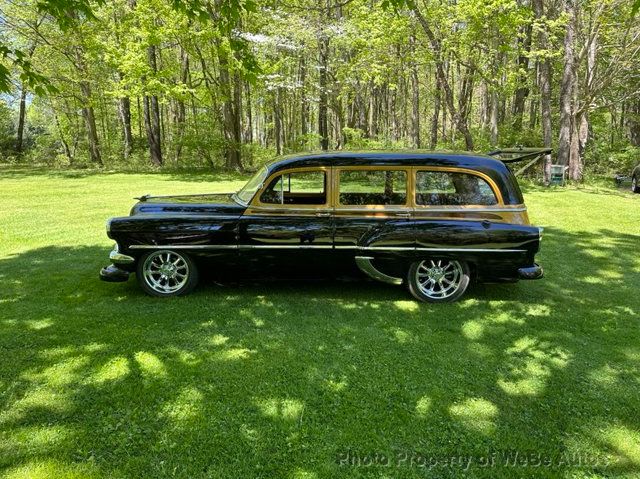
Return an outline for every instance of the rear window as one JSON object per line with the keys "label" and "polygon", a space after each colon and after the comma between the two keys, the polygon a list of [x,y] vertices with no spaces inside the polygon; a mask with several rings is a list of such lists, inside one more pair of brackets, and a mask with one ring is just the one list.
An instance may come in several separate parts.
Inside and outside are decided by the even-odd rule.
{"label": "rear window", "polygon": [[339,201],[341,205],[405,205],[407,198],[407,172],[402,170],[379,170],[342,170],[339,174]]}
{"label": "rear window", "polygon": [[489,184],[482,178],[475,175],[464,173],[437,171],[418,171],[416,175],[416,204],[434,206],[467,205],[497,205],[497,199],[495,193]]}

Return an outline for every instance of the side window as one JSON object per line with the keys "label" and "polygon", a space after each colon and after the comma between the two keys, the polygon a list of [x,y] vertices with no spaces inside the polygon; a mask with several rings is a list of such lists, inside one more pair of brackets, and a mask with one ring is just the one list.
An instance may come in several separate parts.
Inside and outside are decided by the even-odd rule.
{"label": "side window", "polygon": [[416,204],[421,205],[447,206],[452,205],[494,205],[498,203],[494,192],[488,183],[480,177],[473,174],[434,171],[418,171],[416,178]]}
{"label": "side window", "polygon": [[285,173],[275,177],[261,195],[259,200],[263,203],[270,204],[309,205],[324,205],[326,202],[326,176],[324,171],[305,171],[303,172],[295,172]]}
{"label": "side window", "polygon": [[341,205],[406,205],[407,193],[407,176],[406,171],[390,170],[341,170],[339,178],[339,201]]}

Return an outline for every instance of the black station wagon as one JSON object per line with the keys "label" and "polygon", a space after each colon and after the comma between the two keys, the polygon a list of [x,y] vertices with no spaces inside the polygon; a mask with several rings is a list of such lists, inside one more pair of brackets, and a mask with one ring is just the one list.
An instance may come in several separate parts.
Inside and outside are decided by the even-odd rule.
{"label": "black station wagon", "polygon": [[392,284],[405,284],[412,295],[419,300],[435,302],[454,301],[462,296],[471,281],[505,282],[541,278],[543,273],[534,258],[539,249],[542,229],[530,225],[522,194],[514,176],[502,161],[484,155],[417,152],[371,153],[342,152],[290,157],[261,168],[238,193],[177,196],[142,196],[127,217],[108,219],[107,235],[117,242],[110,256],[113,264],[101,270],[100,277],[107,281],[126,281],[133,271],[145,293],[157,296],[173,296],[188,293],[196,286],[199,272],[215,272],[222,276],[247,267],[249,272],[275,266],[275,271],[285,275],[287,270],[309,272],[316,267],[333,268],[354,265],[371,278]]}

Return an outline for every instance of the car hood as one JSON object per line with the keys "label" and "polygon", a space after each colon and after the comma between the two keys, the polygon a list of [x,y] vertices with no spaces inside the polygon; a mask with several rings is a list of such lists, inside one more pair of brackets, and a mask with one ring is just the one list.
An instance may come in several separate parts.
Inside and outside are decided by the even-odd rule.
{"label": "car hood", "polygon": [[231,194],[203,194],[199,195],[152,196],[145,196],[141,197],[139,202],[135,204],[131,211],[130,215],[149,214],[197,214],[212,215],[219,214],[225,216],[238,216],[242,214],[246,208],[233,200]]}

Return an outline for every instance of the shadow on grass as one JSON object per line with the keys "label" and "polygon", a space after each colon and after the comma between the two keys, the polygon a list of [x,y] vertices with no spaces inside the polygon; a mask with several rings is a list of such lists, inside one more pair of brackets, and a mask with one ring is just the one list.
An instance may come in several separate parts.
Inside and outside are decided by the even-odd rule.
{"label": "shadow on grass", "polygon": [[[206,284],[189,297],[161,300],[144,296],[134,283],[103,285],[95,274],[104,261],[105,250],[95,247],[40,249],[0,260],[0,354],[0,470],[32,477],[96,476],[193,477],[336,477],[386,473],[396,477],[549,477],[585,473],[603,474],[640,473],[640,432],[637,421],[640,352],[637,237],[608,231],[574,234],[548,228],[541,258],[548,274],[544,280],[513,285],[480,285],[459,303],[434,306],[415,303],[402,289],[370,282],[264,282],[220,287]],[[553,467],[503,465],[505,455],[533,453],[554,459]],[[486,455],[494,458],[495,467],[482,467]],[[471,472],[465,470],[465,460],[471,459]],[[462,462],[444,462],[459,456]]]}

